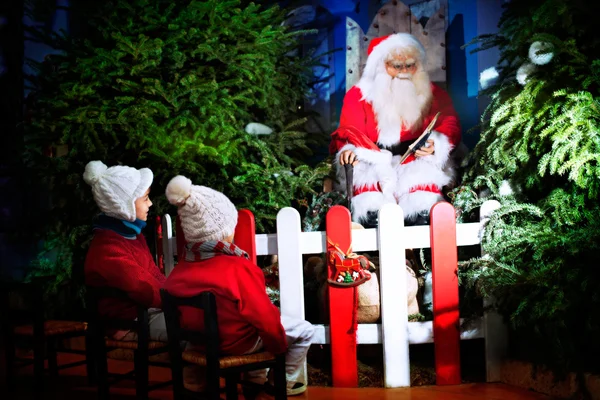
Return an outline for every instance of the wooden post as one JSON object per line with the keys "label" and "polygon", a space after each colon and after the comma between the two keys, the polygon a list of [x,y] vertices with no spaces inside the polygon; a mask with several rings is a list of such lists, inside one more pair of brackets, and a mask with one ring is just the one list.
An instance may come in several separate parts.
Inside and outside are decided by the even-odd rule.
{"label": "wooden post", "polygon": [[395,204],[385,204],[379,211],[378,239],[379,245],[379,263],[381,306],[381,323],[384,363],[384,384],[386,388],[403,387],[410,387],[410,379],[407,294],[406,264],[404,246],[406,242],[404,235],[404,218],[402,208]]}
{"label": "wooden post", "polygon": [[[355,287],[348,288],[329,286],[328,291],[330,323],[330,337],[332,360],[332,378],[334,387],[346,387],[350,388],[358,386],[358,372],[356,346],[356,333],[354,329],[353,315],[355,311]],[[352,238],[351,231],[351,215],[347,208],[340,206],[334,206],[328,212],[326,218],[326,232],[328,240],[344,251],[351,249]],[[329,278],[336,280],[335,269],[329,266]]]}
{"label": "wooden post", "polygon": [[460,360],[460,327],[459,312],[458,267],[455,211],[452,205],[446,202],[440,202],[433,206],[430,213],[431,223],[430,230],[432,255],[433,321],[436,379],[436,385],[452,385],[461,383]]}
{"label": "wooden post", "polygon": [[255,221],[253,213],[249,210],[243,209],[238,211],[238,221],[235,229],[234,242],[240,248],[248,253],[252,262],[256,264],[257,262],[255,230]]}
{"label": "wooden post", "polygon": [[[278,212],[277,217],[277,249],[279,270],[280,296],[280,304],[281,314],[298,319],[305,319],[302,253],[301,247],[302,243],[301,221],[299,212],[295,209],[291,207],[285,207]],[[305,362],[303,370],[297,381],[307,384],[307,371]]]}

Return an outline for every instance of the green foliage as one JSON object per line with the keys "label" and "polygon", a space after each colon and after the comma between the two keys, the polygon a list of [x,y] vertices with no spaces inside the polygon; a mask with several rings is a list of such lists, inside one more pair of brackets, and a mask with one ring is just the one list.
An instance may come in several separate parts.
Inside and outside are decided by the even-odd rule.
{"label": "green foliage", "polygon": [[[461,269],[466,282],[482,294],[495,297],[502,312],[510,319],[521,355],[562,370],[594,368],[600,349],[597,339],[600,335],[600,297],[597,289],[600,282],[600,271],[595,260],[600,249],[600,207],[598,203],[600,192],[600,46],[593,17],[600,7],[589,2],[558,0],[537,0],[507,3],[497,34],[478,38],[479,50],[498,46],[501,52],[500,77],[496,85],[486,90],[491,97],[491,102],[482,118],[481,138],[471,157],[471,164],[464,177],[463,186],[454,191],[455,206],[461,209],[463,220],[474,216],[476,208],[486,199],[498,199],[503,206],[489,219],[483,243],[486,256],[465,262]],[[535,40],[552,44],[552,59],[547,65],[537,65],[524,86],[515,81],[516,70],[528,59],[529,48]]]}
{"label": "green foliage", "polygon": [[[33,89],[26,127],[26,162],[33,179],[50,198],[51,204],[33,216],[36,231],[44,237],[51,253],[41,253],[36,274],[70,275],[72,268],[81,268],[86,241],[90,235],[89,225],[97,209],[82,175],[87,162],[98,159],[109,165],[122,164],[138,167],[150,167],[156,175],[152,190],[153,211],[159,214],[173,212],[163,195],[166,184],[176,174],[186,175],[196,184],[206,185],[223,192],[240,208],[247,208],[255,213],[258,231],[270,231],[274,226],[274,218],[280,208],[307,201],[328,170],[323,166],[310,167],[301,163],[319,143],[318,138],[310,137],[302,129],[305,120],[297,111],[309,89],[311,58],[294,56],[302,32],[292,32],[284,23],[287,14],[276,6],[266,7],[242,0],[111,0],[78,4],[78,12],[91,28],[87,34],[72,37],[63,33],[55,34],[38,29],[29,31],[30,37],[59,50],[41,63],[30,62],[39,73],[29,78]],[[272,127],[274,132],[267,136],[252,136],[244,131],[245,124],[259,122]]]}

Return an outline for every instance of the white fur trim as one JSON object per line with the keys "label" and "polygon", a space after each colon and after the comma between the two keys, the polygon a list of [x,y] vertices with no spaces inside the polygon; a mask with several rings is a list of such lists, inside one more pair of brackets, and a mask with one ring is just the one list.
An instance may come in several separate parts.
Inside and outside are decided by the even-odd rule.
{"label": "white fur trim", "polygon": [[435,131],[433,131],[429,138],[434,141],[434,153],[430,156],[420,157],[419,160],[433,164],[440,168],[444,168],[450,157],[450,153],[454,147],[450,142],[447,136],[442,133]]}
{"label": "white fur trim", "polygon": [[405,219],[411,219],[417,216],[420,212],[425,211],[429,212],[432,206],[438,202],[443,200],[443,196],[432,192],[422,191],[419,191],[405,194],[398,199],[398,203],[403,210]]}
{"label": "white fur trim", "polygon": [[366,162],[372,164],[383,164],[390,165],[392,158],[392,153],[386,150],[381,150],[377,151],[364,148],[355,148],[354,151],[359,161]]}
{"label": "white fur trim", "polygon": [[397,180],[395,192],[396,196],[400,197],[409,192],[411,188],[420,185],[429,185],[434,184],[441,190],[443,186],[448,184],[454,179],[454,170],[449,162],[450,152],[453,147],[446,136],[438,132],[434,132],[430,137],[434,140],[435,152],[432,156],[419,157],[415,160],[406,164],[398,165],[399,158],[394,158],[396,164]]}
{"label": "white fur trim", "polygon": [[378,152],[361,148],[357,148],[351,144],[347,144],[341,148],[336,155],[334,163],[338,180],[336,190],[346,193],[346,179],[345,168],[339,164],[339,157],[341,153],[346,150],[351,150],[355,152],[359,161],[354,167],[353,182],[353,188],[359,188],[366,185],[375,185],[379,182],[386,195],[392,196],[395,188],[396,173],[391,163],[392,157],[391,152],[384,150]]}
{"label": "white fur trim", "polygon": [[378,211],[384,204],[396,202],[393,198],[385,196],[380,192],[366,192],[360,194],[357,196],[352,198],[352,221],[360,223],[361,218],[366,218],[368,211]]}
{"label": "white fur trim", "polygon": [[397,180],[395,193],[397,197],[401,196],[409,192],[411,188],[421,185],[436,185],[441,190],[443,186],[449,184],[452,180],[452,175],[446,171],[428,163],[426,163],[421,160],[416,160],[414,161],[397,167]]}
{"label": "white fur trim", "polygon": [[364,148],[358,148],[351,144],[346,144],[337,152],[335,157],[335,162],[339,163],[339,160],[341,153],[347,150],[350,150],[354,152],[358,160],[372,164],[390,164],[392,157],[391,151],[383,150],[377,151]]}
{"label": "white fur trim", "polygon": [[362,91],[361,84],[365,81],[373,81],[378,72],[385,72],[384,62],[386,58],[393,50],[401,48],[413,48],[417,50],[420,56],[419,62],[422,66],[426,65],[426,54],[423,46],[414,36],[407,33],[397,33],[391,35],[374,47],[371,53],[368,57],[361,79],[358,84]]}

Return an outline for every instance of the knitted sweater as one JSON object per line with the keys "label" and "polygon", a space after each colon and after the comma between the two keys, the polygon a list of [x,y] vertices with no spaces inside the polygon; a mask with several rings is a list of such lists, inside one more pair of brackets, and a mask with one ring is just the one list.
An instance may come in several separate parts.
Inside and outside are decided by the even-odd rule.
{"label": "knitted sweater", "polygon": [[[209,291],[215,294],[216,299],[221,351],[226,354],[238,355],[247,352],[253,347],[260,336],[267,350],[274,354],[284,353],[287,349],[287,343],[285,333],[281,323],[279,310],[271,303],[265,289],[265,280],[261,269],[250,261],[244,258],[230,255],[219,254],[208,260],[192,262],[182,260],[170,274],[163,288],[176,297],[193,297],[204,291]],[[202,331],[204,327],[203,314],[201,310],[185,307],[181,307],[181,323],[184,328]]]}
{"label": "knitted sweater", "polygon": [[[110,229],[96,229],[85,262],[85,280],[87,285],[101,287],[106,286],[123,290],[137,303],[149,307],[161,308],[161,303],[159,290],[166,279],[155,264],[144,237],[140,234],[134,239],[128,239]],[[132,302],[126,302],[115,299],[102,299],[99,305],[101,315],[111,318],[133,319],[137,317],[136,305]]]}

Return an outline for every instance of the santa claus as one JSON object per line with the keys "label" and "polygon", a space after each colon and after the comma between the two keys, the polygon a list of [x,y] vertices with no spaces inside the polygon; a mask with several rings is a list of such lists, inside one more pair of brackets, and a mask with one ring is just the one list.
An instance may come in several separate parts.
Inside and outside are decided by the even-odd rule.
{"label": "santa claus", "polygon": [[[345,96],[338,130],[333,133],[329,151],[334,154],[340,190],[345,191],[345,164],[354,165],[352,210],[353,220],[364,225],[376,224],[377,212],[383,204],[395,202],[402,207],[407,223],[428,223],[428,214],[433,204],[443,199],[442,188],[453,180],[453,171],[449,162],[451,150],[460,142],[461,131],[457,115],[448,94],[438,86],[431,83],[425,69],[425,50],[419,41],[411,34],[399,33],[371,40],[368,50],[368,57],[361,79]],[[440,113],[428,142],[400,164],[400,158],[439,112]]]}

